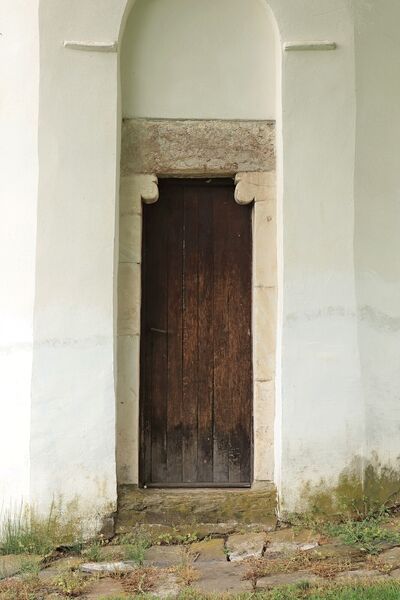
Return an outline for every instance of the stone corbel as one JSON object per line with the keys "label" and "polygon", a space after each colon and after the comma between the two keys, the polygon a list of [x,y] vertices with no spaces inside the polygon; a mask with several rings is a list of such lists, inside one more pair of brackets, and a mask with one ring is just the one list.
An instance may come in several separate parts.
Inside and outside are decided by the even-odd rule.
{"label": "stone corbel", "polygon": [[153,174],[140,174],[140,175],[134,175],[136,192],[140,195],[142,202],[146,204],[152,204],[158,201],[159,197],[158,180],[157,176]]}
{"label": "stone corbel", "polygon": [[235,181],[235,201],[241,205],[249,204],[254,201],[254,202],[267,201],[271,196],[271,189],[275,184],[275,172],[242,172],[236,174]]}
{"label": "stone corbel", "polygon": [[120,213],[121,217],[125,215],[136,214],[140,215],[142,211],[141,209],[142,203],[149,204],[155,203],[159,199],[158,180],[157,175],[151,174],[136,174],[121,178],[120,201]]}

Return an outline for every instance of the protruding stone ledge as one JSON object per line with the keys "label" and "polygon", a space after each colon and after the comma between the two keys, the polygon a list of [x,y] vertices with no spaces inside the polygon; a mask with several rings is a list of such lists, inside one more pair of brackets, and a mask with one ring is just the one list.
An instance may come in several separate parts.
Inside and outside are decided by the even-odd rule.
{"label": "protruding stone ledge", "polygon": [[248,490],[224,489],[212,489],[200,488],[195,490],[191,489],[141,489],[136,486],[123,485],[119,487],[119,504],[117,522],[117,531],[121,533],[138,524],[181,525],[220,524],[230,524],[231,530],[235,530],[237,524],[246,525],[256,524],[273,527],[277,503],[275,486],[269,482],[265,482]]}

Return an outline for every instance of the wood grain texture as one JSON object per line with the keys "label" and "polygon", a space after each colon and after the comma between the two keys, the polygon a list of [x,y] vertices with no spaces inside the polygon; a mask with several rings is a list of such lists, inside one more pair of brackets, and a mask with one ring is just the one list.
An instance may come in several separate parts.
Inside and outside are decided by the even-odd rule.
{"label": "wood grain texture", "polygon": [[143,241],[141,379],[141,484],[169,486],[245,485],[251,483],[252,445],[251,259],[251,206],[238,206],[234,200],[234,186],[232,181],[160,180],[160,202],[144,207]]}

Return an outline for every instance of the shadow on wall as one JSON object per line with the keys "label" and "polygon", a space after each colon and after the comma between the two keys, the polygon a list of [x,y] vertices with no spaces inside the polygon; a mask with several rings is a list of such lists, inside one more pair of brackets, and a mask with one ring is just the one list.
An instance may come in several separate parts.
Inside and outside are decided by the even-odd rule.
{"label": "shadow on wall", "polygon": [[373,453],[371,459],[365,459],[357,456],[347,468],[343,470],[339,477],[336,485],[331,485],[323,479],[316,485],[308,482],[304,484],[302,491],[303,504],[301,513],[307,513],[317,518],[323,518],[337,515],[346,516],[357,516],[364,517],[380,509],[393,506],[400,502],[400,457],[395,464],[382,464],[377,454]]}

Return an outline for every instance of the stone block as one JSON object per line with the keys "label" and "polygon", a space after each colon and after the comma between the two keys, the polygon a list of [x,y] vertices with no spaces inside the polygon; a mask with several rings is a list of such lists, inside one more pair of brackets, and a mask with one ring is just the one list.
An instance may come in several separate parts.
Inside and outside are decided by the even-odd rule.
{"label": "stone block", "polygon": [[142,219],[140,215],[134,214],[120,216],[119,239],[119,261],[124,262],[141,263],[141,255]]}
{"label": "stone block", "polygon": [[118,336],[117,341],[118,374],[117,383],[117,456],[118,478],[119,483],[138,483],[138,459],[139,419],[139,397],[140,347],[140,336]]}
{"label": "stone block", "polygon": [[277,309],[276,305],[277,297],[277,293],[276,288],[262,288],[256,287],[253,291],[253,362],[254,376],[255,380],[269,381],[274,379],[275,375],[276,347],[276,321]]}
{"label": "stone block", "polygon": [[266,544],[266,535],[264,531],[260,533],[236,534],[229,536],[226,545],[230,562],[242,561],[251,558],[261,558]]}
{"label": "stone block", "polygon": [[277,241],[277,227],[275,201],[267,201],[265,202],[256,202],[254,209],[253,248],[253,282],[255,286],[273,287],[277,285],[277,251],[276,247]]}
{"label": "stone block", "polygon": [[118,281],[118,335],[140,335],[140,314],[141,292],[141,270],[140,265],[131,263],[121,263],[119,266]]}

